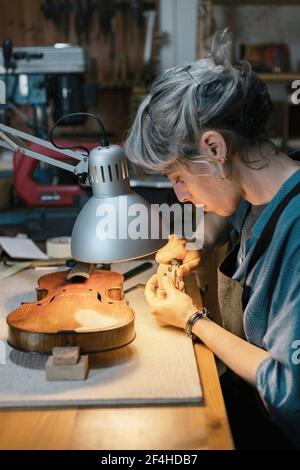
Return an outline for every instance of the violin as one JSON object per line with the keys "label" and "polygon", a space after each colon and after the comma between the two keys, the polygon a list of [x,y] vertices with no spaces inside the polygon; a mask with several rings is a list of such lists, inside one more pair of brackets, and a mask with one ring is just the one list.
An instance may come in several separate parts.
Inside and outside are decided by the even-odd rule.
{"label": "violin", "polygon": [[124,298],[123,284],[124,276],[116,272],[95,269],[88,277],[76,276],[68,280],[68,271],[53,273],[44,275],[38,280],[37,295],[37,301],[25,303],[9,314],[7,318],[8,328],[8,341],[13,348],[24,351],[51,354],[54,347],[73,346],[79,346],[82,353],[92,353],[110,350],[124,346],[133,341],[135,337],[134,318],[134,312]]}

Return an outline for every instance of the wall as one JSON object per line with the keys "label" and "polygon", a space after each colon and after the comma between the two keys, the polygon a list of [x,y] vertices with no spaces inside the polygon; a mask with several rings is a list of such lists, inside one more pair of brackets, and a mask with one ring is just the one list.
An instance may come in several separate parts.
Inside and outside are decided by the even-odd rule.
{"label": "wall", "polygon": [[239,58],[240,45],[243,43],[284,43],[289,46],[292,70],[298,72],[298,63],[300,60],[300,49],[299,45],[300,39],[300,1],[298,5],[275,5],[269,6],[261,5],[249,6],[251,5],[233,6],[227,6],[215,5],[214,10],[214,16],[217,28],[221,28],[227,25],[232,29],[235,43],[235,53],[237,58]]}
{"label": "wall", "polygon": [[168,34],[168,41],[161,47],[160,60],[160,68],[165,69],[190,62],[196,59],[197,37],[197,0],[190,0],[186,1],[178,0],[160,0],[160,30]]}
{"label": "wall", "polygon": [[[246,43],[260,44],[267,43],[283,43],[287,45],[289,50],[291,71],[300,73],[300,1],[298,5],[257,5],[227,6],[215,5],[214,10],[215,28],[221,29],[228,25],[233,33],[234,45],[233,54],[236,58],[240,58],[240,48],[241,44]],[[274,125],[277,130],[287,138],[289,134],[287,118],[289,83],[284,83],[280,82],[276,83],[267,82],[268,88],[273,102],[278,108],[277,112],[274,117]]]}

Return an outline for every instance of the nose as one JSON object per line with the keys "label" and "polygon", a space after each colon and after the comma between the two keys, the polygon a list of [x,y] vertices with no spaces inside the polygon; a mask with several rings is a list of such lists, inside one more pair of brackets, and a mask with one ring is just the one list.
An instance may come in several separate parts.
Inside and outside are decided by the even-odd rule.
{"label": "nose", "polygon": [[193,200],[192,199],[192,197],[190,193],[186,191],[182,188],[179,188],[177,184],[176,186],[173,186],[177,199],[182,203]]}

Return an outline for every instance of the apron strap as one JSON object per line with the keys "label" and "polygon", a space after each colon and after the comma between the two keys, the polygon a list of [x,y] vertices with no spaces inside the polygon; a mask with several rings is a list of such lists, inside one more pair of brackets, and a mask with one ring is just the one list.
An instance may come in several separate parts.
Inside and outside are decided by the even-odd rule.
{"label": "apron strap", "polygon": [[250,287],[246,285],[246,280],[249,274],[257,262],[261,257],[268,247],[272,240],[278,220],[281,214],[290,201],[293,198],[300,193],[300,183],[298,183],[284,198],[278,205],[273,212],[269,220],[263,230],[259,238],[256,242],[253,252],[248,264],[245,276],[245,280],[243,294],[243,308],[245,308],[246,304],[247,291],[249,291]]}

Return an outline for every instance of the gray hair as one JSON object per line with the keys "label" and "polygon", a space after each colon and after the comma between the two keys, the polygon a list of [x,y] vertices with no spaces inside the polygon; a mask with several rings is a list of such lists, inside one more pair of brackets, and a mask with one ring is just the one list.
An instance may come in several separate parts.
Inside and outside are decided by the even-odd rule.
{"label": "gray hair", "polygon": [[209,157],[199,155],[199,138],[202,132],[208,129],[218,130],[224,137],[229,152],[237,152],[245,156],[245,150],[265,141],[265,130],[272,107],[266,85],[256,75],[247,61],[241,61],[231,65],[228,55],[229,41],[226,29],[223,33],[216,33],[212,42],[211,52],[207,57],[184,66],[172,68],[163,72],[153,84],[148,94],[143,100],[139,108],[133,125],[128,134],[125,150],[130,161],[149,171],[164,173],[172,170],[176,164],[196,163],[200,170],[204,167],[215,167]]}

